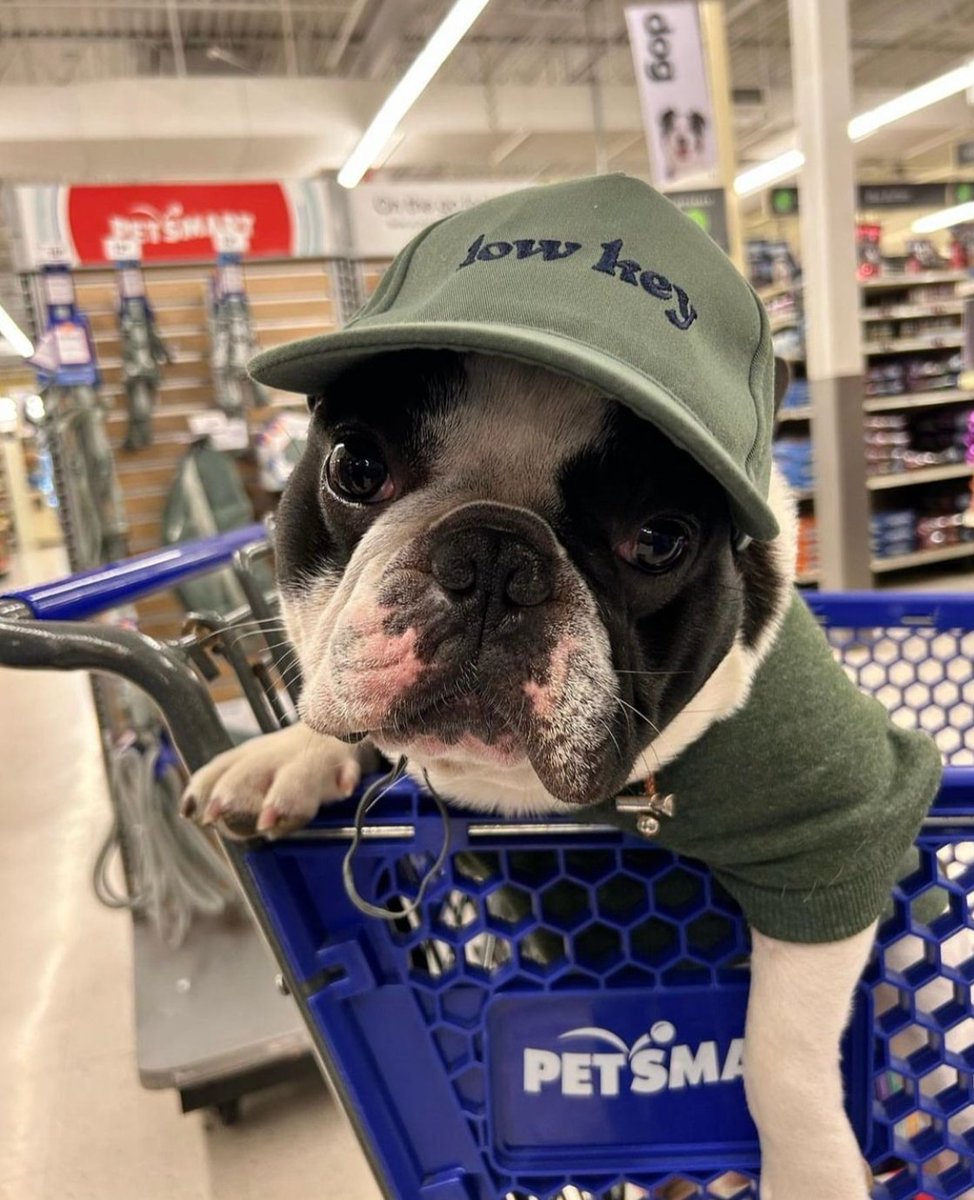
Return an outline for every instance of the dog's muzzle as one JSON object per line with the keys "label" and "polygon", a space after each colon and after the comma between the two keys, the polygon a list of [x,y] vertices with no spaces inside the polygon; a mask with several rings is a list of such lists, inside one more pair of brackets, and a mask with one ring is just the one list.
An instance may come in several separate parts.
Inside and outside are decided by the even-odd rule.
{"label": "dog's muzzle", "polygon": [[550,528],[531,512],[497,504],[476,501],[452,512],[432,527],[429,534],[430,572],[455,609],[466,613],[471,619],[480,618],[480,627],[485,633],[522,610],[540,608],[554,595],[558,547]]}

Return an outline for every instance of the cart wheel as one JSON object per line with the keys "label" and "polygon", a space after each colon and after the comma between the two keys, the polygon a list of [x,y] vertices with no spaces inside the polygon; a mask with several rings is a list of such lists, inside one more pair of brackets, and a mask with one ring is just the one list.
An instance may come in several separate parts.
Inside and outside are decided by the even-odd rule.
{"label": "cart wheel", "polygon": [[232,1126],[238,1123],[241,1113],[241,1102],[239,1096],[216,1104],[216,1112],[220,1121],[223,1126],[228,1127]]}

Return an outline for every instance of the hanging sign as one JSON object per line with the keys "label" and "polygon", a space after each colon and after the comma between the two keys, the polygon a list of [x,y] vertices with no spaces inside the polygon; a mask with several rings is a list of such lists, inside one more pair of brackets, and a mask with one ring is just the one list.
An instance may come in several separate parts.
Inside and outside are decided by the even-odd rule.
{"label": "hanging sign", "polygon": [[695,184],[716,183],[719,177],[719,167],[714,115],[705,62],[697,5],[687,1],[629,6],[625,11],[654,184],[664,191]]}
{"label": "hanging sign", "polygon": [[19,235],[18,269],[31,270],[46,261],[42,247],[53,240],[64,244],[72,266],[98,266],[112,263],[109,247],[120,240],[136,243],[143,263],[212,261],[215,240],[229,236],[246,242],[250,258],[325,257],[337,253],[332,235],[324,188],[318,180],[301,181],[49,186],[12,188]]}
{"label": "hanging sign", "polygon": [[769,202],[770,216],[789,216],[796,215],[799,210],[799,197],[798,188],[794,186],[779,186],[771,189],[769,195]]}
{"label": "hanging sign", "polygon": [[918,183],[914,184],[897,182],[878,184],[859,184],[857,190],[857,201],[859,209],[886,209],[941,208],[945,206],[947,201],[947,183]]}
{"label": "hanging sign", "polygon": [[346,194],[350,231],[352,256],[359,258],[391,258],[418,233],[435,221],[522,186],[517,182],[474,181],[470,182],[436,182],[415,184],[400,182],[362,184]]}
{"label": "hanging sign", "polygon": [[668,193],[668,198],[682,211],[710,235],[721,249],[729,254],[729,235],[727,222],[726,195],[723,188],[712,188]]}

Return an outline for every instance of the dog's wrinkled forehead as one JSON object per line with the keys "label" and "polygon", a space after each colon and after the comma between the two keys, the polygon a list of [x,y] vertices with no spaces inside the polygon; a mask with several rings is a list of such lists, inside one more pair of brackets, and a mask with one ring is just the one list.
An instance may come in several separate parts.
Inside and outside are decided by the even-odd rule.
{"label": "dog's wrinkled forehead", "polygon": [[471,355],[464,362],[469,403],[448,414],[428,414],[427,421],[439,426],[434,433],[443,450],[439,465],[442,472],[457,479],[478,478],[496,500],[527,507],[545,501],[556,502],[557,478],[561,468],[584,452],[596,451],[605,437],[609,403],[584,386],[545,370],[507,360]]}
{"label": "dog's wrinkled forehead", "polygon": [[534,366],[507,359],[477,355],[425,354],[421,352],[392,355],[367,365],[353,378],[346,378],[327,410],[327,424],[339,427],[345,420],[365,424],[383,434],[387,442],[402,454],[407,468],[429,470],[433,477],[422,482],[465,488],[507,504],[546,509],[558,504],[558,476],[563,467],[584,453],[598,452],[606,434],[611,403],[580,383]]}

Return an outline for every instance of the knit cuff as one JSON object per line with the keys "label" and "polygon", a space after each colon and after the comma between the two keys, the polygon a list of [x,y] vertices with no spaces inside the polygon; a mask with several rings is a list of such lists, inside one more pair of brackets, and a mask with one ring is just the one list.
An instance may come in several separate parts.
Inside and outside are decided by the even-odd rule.
{"label": "knit cuff", "polygon": [[809,889],[769,888],[754,885],[725,870],[715,869],[713,874],[739,904],[749,924],[767,937],[787,942],[809,944],[833,942],[853,936],[868,927],[880,917],[889,904],[895,869],[885,865],[861,871],[853,878],[829,885],[816,886]]}

